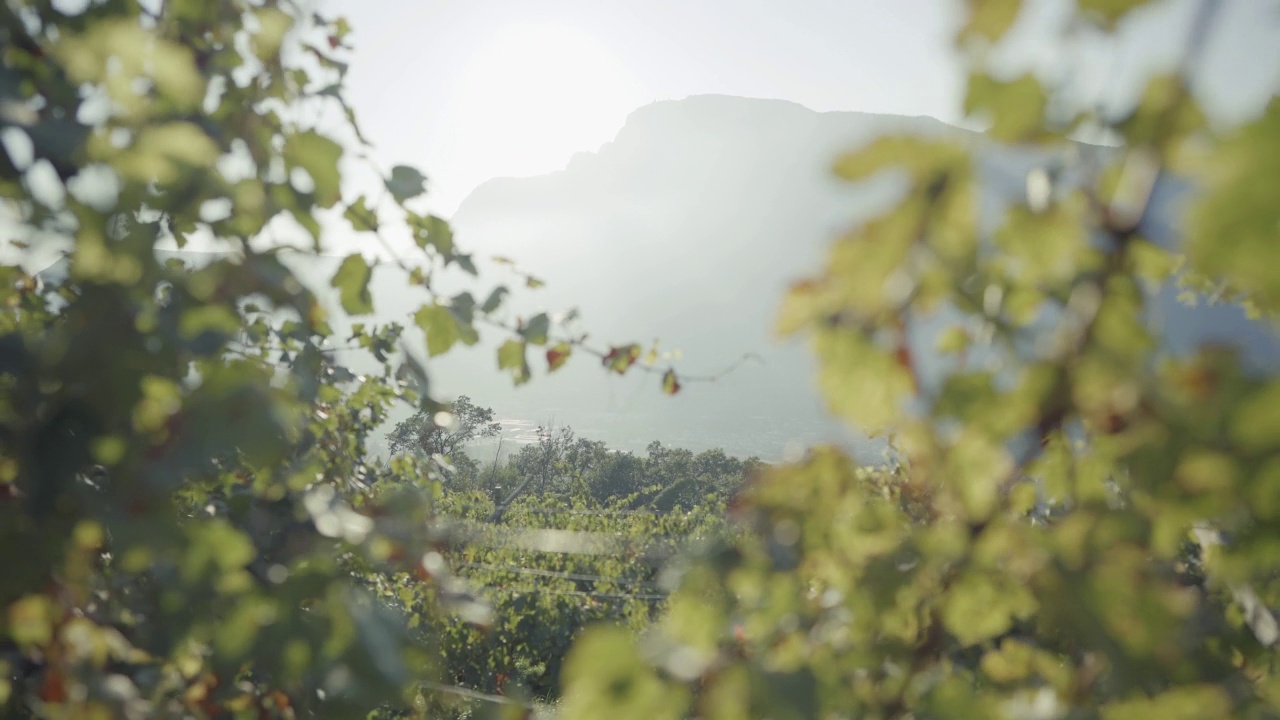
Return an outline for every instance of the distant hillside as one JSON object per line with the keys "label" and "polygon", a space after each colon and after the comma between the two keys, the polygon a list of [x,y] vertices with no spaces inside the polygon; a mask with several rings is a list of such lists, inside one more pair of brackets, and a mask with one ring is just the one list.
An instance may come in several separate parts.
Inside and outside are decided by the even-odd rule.
{"label": "distant hillside", "polygon": [[[655,439],[697,450],[721,446],[734,453],[779,458],[789,444],[841,438],[869,457],[877,446],[848,434],[828,418],[811,389],[812,361],[801,344],[776,342],[770,329],[786,284],[818,268],[831,239],[891,200],[897,188],[893,176],[855,186],[836,181],[828,171],[834,157],[889,131],[952,137],[974,144],[982,183],[981,224],[992,229],[1007,204],[1022,197],[1028,171],[1074,153],[1093,155],[1107,150],[1077,145],[1056,154],[1006,148],[933,119],[844,112],[818,113],[790,102],[718,96],[701,96],[649,105],[633,112],[612,143],[567,160],[566,169],[540,177],[494,179],[475,190],[453,218],[459,243],[479,256],[503,255],[548,284],[543,289],[516,291],[513,307],[524,312],[580,307],[595,344],[661,338],[662,348],[682,350],[681,372],[698,374],[716,370],[751,352],[764,361],[746,364],[715,383],[690,383],[675,399],[661,396],[654,375],[610,377],[596,363],[582,357],[556,374],[517,389],[497,373],[492,342],[431,362],[434,388],[446,394],[464,393],[504,415],[532,422],[551,420],[620,447],[636,449]],[[1280,364],[1280,342],[1274,332],[1247,321],[1237,308],[1178,306],[1173,288],[1163,288],[1149,320],[1162,326],[1167,347],[1176,353],[1205,336],[1243,346],[1254,364]],[[1185,183],[1163,180],[1142,228],[1157,242],[1174,243]],[[395,273],[379,268],[373,278],[380,319],[403,320],[422,297],[394,280]],[[333,259],[298,259],[303,279],[324,296]],[[942,370],[925,336],[919,339],[928,373]]]}
{"label": "distant hillside", "polygon": [[[583,307],[588,327],[603,340],[662,338],[663,346],[683,349],[682,368],[695,372],[717,368],[746,352],[760,353],[766,363],[747,366],[713,385],[691,385],[675,401],[630,389],[633,380],[609,382],[595,367],[580,367],[512,394],[496,390],[497,396],[533,412],[546,407],[570,423],[575,416],[624,413],[611,440],[630,440],[628,427],[665,427],[676,442],[722,444],[744,449],[758,436],[757,452],[776,457],[789,439],[843,436],[818,405],[811,390],[811,360],[802,345],[777,343],[770,331],[781,294],[789,282],[818,268],[831,239],[890,200],[897,188],[891,176],[855,187],[835,180],[828,171],[834,157],[888,132],[954,137],[974,145],[983,189],[981,219],[988,231],[998,222],[1004,207],[1023,196],[1027,173],[1038,166],[1060,163],[1069,152],[1094,157],[1109,150],[1076,144],[1059,154],[1009,148],[930,118],[812,111],[791,102],[719,96],[703,96],[651,104],[632,113],[615,139],[596,152],[579,154],[560,172],[534,178],[496,179],[480,187],[464,202],[454,219],[461,242],[478,251],[508,256],[549,284],[546,289],[520,295],[528,307]],[[1274,334],[1250,324],[1235,307],[1180,307],[1166,288],[1150,318],[1164,328],[1170,348],[1176,351],[1207,335],[1244,344],[1255,362],[1280,361],[1280,343]],[[1161,181],[1144,229],[1157,241],[1176,243],[1177,200],[1187,189],[1176,181]],[[942,368],[925,357],[934,374]],[[855,442],[865,453],[873,446]],[[1061,182],[1076,181],[1069,171]]]}

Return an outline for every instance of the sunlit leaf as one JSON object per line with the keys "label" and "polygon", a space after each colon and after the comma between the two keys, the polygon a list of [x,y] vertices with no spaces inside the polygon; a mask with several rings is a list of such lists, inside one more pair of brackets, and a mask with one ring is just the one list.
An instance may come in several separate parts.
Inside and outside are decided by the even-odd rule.
{"label": "sunlit leaf", "polygon": [[1274,261],[1280,222],[1280,207],[1273,201],[1280,189],[1280,181],[1274,171],[1276,159],[1280,157],[1280,100],[1273,100],[1262,117],[1240,128],[1224,141],[1207,169],[1205,194],[1193,203],[1189,216],[1190,224],[1187,249],[1195,268],[1208,276],[1225,280],[1249,295],[1267,309],[1280,308],[1280,265]]}
{"label": "sunlit leaf", "polygon": [[339,161],[343,153],[343,147],[333,140],[313,131],[304,131],[286,135],[283,152],[285,159],[290,165],[304,169],[314,182],[316,203],[323,208],[331,207],[338,202],[341,196]]}
{"label": "sunlit leaf", "polygon": [[985,74],[973,74],[968,81],[964,109],[968,115],[992,119],[991,135],[999,139],[1014,142],[1022,141],[1030,138],[1043,129],[1048,96],[1042,85],[1034,76],[1029,74],[1007,81],[997,79]]}
{"label": "sunlit leaf", "polygon": [[631,640],[623,629],[600,627],[587,632],[576,644],[565,665],[564,676],[565,700],[560,711],[568,720],[607,717],[623,720],[654,720],[683,717],[688,699],[682,688],[666,684],[638,657]]}
{"label": "sunlit leaf", "polygon": [[892,427],[901,416],[904,400],[913,393],[913,382],[908,371],[895,358],[893,354],[877,347],[854,331],[824,331],[817,335],[815,346],[821,365],[818,380],[828,406],[863,432],[875,434]]}
{"label": "sunlit leaf", "polygon": [[361,196],[344,211],[343,217],[349,221],[354,229],[358,231],[377,231],[379,227],[378,217],[374,210],[366,206],[366,200],[365,196]]}
{"label": "sunlit leaf", "polygon": [[43,595],[29,595],[9,605],[7,612],[8,634],[20,647],[43,646],[50,642],[53,633],[54,609],[48,597]]}
{"label": "sunlit leaf", "polygon": [[1010,587],[1007,580],[975,572],[967,572],[949,588],[943,608],[943,621],[948,629],[962,644],[972,645],[1002,634],[1010,629],[1017,618],[1024,617],[1035,609],[1034,600],[1025,589]]}
{"label": "sunlit leaf", "polygon": [[253,35],[253,46],[257,57],[261,60],[267,60],[278,54],[287,34],[293,26],[293,18],[283,11],[272,8],[265,8],[255,13],[260,30]]}
{"label": "sunlit leaf", "polygon": [[967,20],[960,33],[960,39],[965,40],[980,37],[990,42],[999,41],[1012,26],[1019,14],[1022,4],[1021,0],[967,0],[968,11]]}
{"label": "sunlit leaf", "polygon": [[345,257],[329,284],[339,290],[342,307],[348,313],[355,315],[373,313],[373,305],[369,287],[372,270],[360,253],[354,253]]}
{"label": "sunlit leaf", "polygon": [[497,351],[498,369],[510,372],[517,385],[529,381],[530,373],[526,358],[526,343],[512,339],[503,343]]}

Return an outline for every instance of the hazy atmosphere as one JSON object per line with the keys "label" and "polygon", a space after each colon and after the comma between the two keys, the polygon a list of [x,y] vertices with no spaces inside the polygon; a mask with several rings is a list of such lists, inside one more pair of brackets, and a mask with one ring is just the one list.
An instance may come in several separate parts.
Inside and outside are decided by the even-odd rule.
{"label": "hazy atmosphere", "polygon": [[[815,111],[846,111],[932,117],[951,124],[966,125],[963,104],[965,73],[949,40],[961,22],[961,3],[941,0],[858,0],[650,2],[443,0],[439,2],[323,2],[319,5],[348,17],[362,49],[349,74],[350,97],[381,153],[415,160],[432,169],[431,195],[442,212],[451,214],[476,187],[490,178],[539,175],[563,169],[576,152],[594,152],[616,135],[631,112],[653,102],[706,94],[789,100]],[[1123,49],[1108,47],[1082,34],[1070,50],[1050,40],[1067,24],[1072,3],[1062,0],[1030,1],[1000,51],[1000,70],[1011,75],[1032,68],[1067,83],[1090,103],[1121,105],[1151,73],[1172,68],[1179,60],[1180,45],[1169,40],[1190,34],[1197,3],[1191,0],[1153,3],[1125,22]],[[1226,0],[1196,74],[1209,111],[1230,119],[1260,111],[1280,79],[1280,50],[1274,41],[1278,4],[1269,0]]]}
{"label": "hazy atmosphere", "polygon": [[491,720],[1126,720],[1280,718],[1280,0],[404,0],[0,0],[0,718]]}
{"label": "hazy atmosphere", "polygon": [[[780,348],[772,326],[784,287],[819,265],[829,240],[891,195],[840,184],[828,171],[832,157],[887,130],[941,132],[944,125],[982,130],[984,120],[964,117],[964,74],[949,41],[962,19],[959,3],[935,2],[864,2],[549,3],[479,2],[399,4],[332,3],[350,22],[363,50],[348,74],[350,97],[379,156],[414,159],[430,170],[425,204],[453,219],[456,233],[479,257],[507,257],[549,285],[521,299],[529,311],[583,310],[584,329],[619,342],[618,330],[680,353],[691,374],[710,375],[750,355],[731,375],[670,400],[645,392],[646,378],[618,379],[579,368],[514,391],[487,378],[481,350],[439,363],[438,388],[483,399],[518,428],[550,423],[573,426],[618,446],[640,448],[652,440],[777,459],[814,441],[847,436],[814,398],[805,350]],[[1105,46],[1081,31],[1065,49],[1052,41],[1069,26],[1071,2],[1029,2],[997,55],[1002,74],[1033,69],[1065,87],[1080,103],[1122,109],[1151,74],[1168,71],[1180,61],[1179,45],[1163,40],[1193,35],[1197,2],[1163,2],[1134,13],[1120,29],[1122,48]],[[1193,79],[1210,100],[1204,107],[1223,121],[1259,112],[1280,81],[1280,47],[1275,42],[1280,2],[1223,2]],[[984,174],[992,192],[1008,199],[1021,194],[1029,163],[995,150]],[[1181,336],[1215,330],[1226,310],[1197,318],[1175,306]],[[1085,127],[1074,135],[1084,143],[1115,144],[1105,131]],[[852,441],[866,460],[880,452],[855,434]],[[1280,345],[1257,339],[1275,358]],[[391,304],[399,293],[380,287]]]}

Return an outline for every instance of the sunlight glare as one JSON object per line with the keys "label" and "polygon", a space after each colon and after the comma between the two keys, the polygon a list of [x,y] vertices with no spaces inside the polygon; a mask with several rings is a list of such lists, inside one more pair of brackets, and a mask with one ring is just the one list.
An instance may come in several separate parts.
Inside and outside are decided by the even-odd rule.
{"label": "sunlight glare", "polygon": [[524,23],[501,28],[468,59],[446,109],[451,121],[448,126],[462,129],[456,136],[442,139],[474,183],[493,177],[535,175],[562,169],[576,151],[593,151],[615,136],[629,112],[648,101],[644,90],[608,46],[576,28],[552,23]]}

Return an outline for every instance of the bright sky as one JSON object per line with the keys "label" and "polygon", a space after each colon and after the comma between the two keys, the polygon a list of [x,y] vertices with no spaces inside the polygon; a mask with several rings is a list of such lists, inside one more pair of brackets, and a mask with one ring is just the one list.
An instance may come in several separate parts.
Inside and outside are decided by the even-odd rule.
{"label": "bright sky", "polygon": [[[849,110],[930,116],[959,123],[963,80],[950,41],[959,16],[957,0],[398,0],[319,0],[321,8],[349,18],[356,50],[347,87],[367,132],[385,161],[415,163],[432,178],[433,209],[449,214],[477,184],[492,177],[536,175],[563,168],[575,151],[593,151],[614,136],[631,110],[653,101],[712,93],[793,100],[815,110]],[[1010,68],[1035,68],[1045,72],[1074,71],[1073,81],[1088,95],[1122,96],[1153,68],[1170,67],[1178,56],[1199,0],[1165,0],[1128,27],[1129,49],[1123,54],[1097,53],[1064,64],[1056,43],[1047,41],[1062,15],[1066,0],[1030,0],[1004,58]],[[1280,80],[1280,0],[1226,0],[1205,61],[1209,99],[1229,116],[1258,110]]]}
{"label": "bright sky", "polygon": [[574,152],[595,149],[615,136],[629,112],[652,101],[708,93],[789,99],[818,110],[859,110],[952,117],[959,102],[956,66],[945,50],[952,16],[938,0],[581,0],[457,0],[405,1],[329,0],[322,5],[345,15],[353,25],[356,50],[347,88],[382,156],[418,162],[432,179],[438,208],[451,211],[474,186],[491,177],[533,175],[561,169]]}

